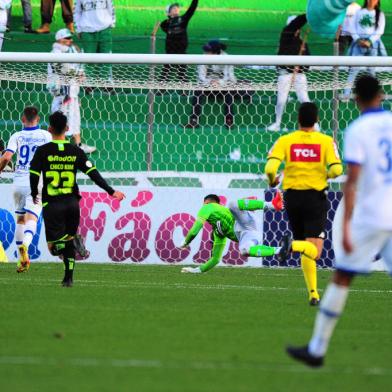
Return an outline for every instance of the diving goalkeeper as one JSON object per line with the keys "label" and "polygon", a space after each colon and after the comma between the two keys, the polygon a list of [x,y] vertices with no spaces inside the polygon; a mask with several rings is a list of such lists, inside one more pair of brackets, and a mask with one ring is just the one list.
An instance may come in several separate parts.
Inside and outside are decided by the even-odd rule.
{"label": "diving goalkeeper", "polygon": [[182,273],[200,273],[208,271],[218,264],[221,258],[226,244],[227,238],[239,244],[240,255],[254,257],[264,257],[277,255],[279,262],[284,262],[290,251],[317,253],[316,247],[311,243],[304,241],[293,241],[289,243],[286,238],[281,248],[266,246],[261,243],[261,234],[257,229],[255,218],[249,211],[272,209],[280,212],[283,208],[282,194],[278,191],[271,203],[260,200],[244,199],[229,203],[229,208],[220,204],[220,198],[216,195],[212,194],[208,195],[204,198],[204,204],[198,213],[196,221],[188,233],[181,248],[187,248],[206,222],[210,223],[213,229],[213,245],[211,258],[203,265],[196,267],[186,267],[182,268]]}

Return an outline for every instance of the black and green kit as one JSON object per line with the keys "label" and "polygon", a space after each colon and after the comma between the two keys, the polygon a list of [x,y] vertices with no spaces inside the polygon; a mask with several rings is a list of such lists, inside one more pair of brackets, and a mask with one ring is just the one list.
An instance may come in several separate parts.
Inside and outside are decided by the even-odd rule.
{"label": "black and green kit", "polygon": [[80,197],[79,190],[76,180],[76,175],[78,170],[88,175],[94,182],[111,195],[115,192],[102,177],[83,151],[78,147],[71,144],[65,140],[56,140],[37,148],[30,167],[30,176],[31,194],[34,199],[39,194],[39,182],[41,174],[43,178],[42,198],[43,206],[43,215],[47,242],[53,242],[60,241],[69,236],[74,236],[77,231],[80,217],[79,204]]}

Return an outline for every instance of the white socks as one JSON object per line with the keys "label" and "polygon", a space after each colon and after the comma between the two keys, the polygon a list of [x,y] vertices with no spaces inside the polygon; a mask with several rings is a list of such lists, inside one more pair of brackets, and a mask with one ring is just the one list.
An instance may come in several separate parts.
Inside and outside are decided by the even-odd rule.
{"label": "white socks", "polygon": [[16,230],[15,235],[16,245],[18,246],[22,245],[24,237],[25,224],[18,224],[17,222],[16,226]]}
{"label": "white socks", "polygon": [[308,349],[310,354],[317,357],[321,357],[326,354],[331,336],[339,317],[344,309],[348,294],[349,288],[332,283],[330,282],[320,304],[320,308],[316,318],[312,337],[309,344]]}
{"label": "white socks", "polygon": [[37,224],[38,223],[34,220],[28,220],[25,225],[24,228],[24,236],[23,243],[26,247],[28,249],[31,243],[36,232]]}

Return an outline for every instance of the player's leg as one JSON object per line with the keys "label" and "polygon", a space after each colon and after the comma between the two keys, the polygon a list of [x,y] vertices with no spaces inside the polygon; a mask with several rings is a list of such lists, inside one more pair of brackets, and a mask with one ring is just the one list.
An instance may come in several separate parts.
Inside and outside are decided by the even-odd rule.
{"label": "player's leg", "polygon": [[79,202],[78,198],[74,197],[67,202],[68,210],[67,216],[65,221],[66,225],[66,232],[68,235],[65,249],[63,254],[64,258],[63,260],[65,267],[65,274],[63,282],[64,286],[68,286],[73,284],[73,274],[75,265],[76,255],[75,245],[74,241],[79,226],[80,218],[80,211]]}
{"label": "player's leg", "polygon": [[15,237],[16,245],[18,249],[19,257],[17,265],[17,271],[18,273],[27,271],[29,267],[29,262],[25,256],[25,251],[23,247],[23,243],[25,226],[25,217],[26,213],[25,208],[26,202],[26,198],[30,191],[29,187],[15,187],[13,195],[14,199],[16,219],[16,228]]}
{"label": "player's leg", "polygon": [[31,243],[36,233],[37,227],[37,223],[42,211],[41,195],[38,196],[39,202],[35,204],[30,194],[26,198],[25,211],[26,211],[24,232],[23,241],[23,246],[25,254],[25,257],[29,260],[28,250]]}
{"label": "player's leg", "polygon": [[237,202],[238,209],[242,211],[252,211],[268,209],[277,211],[281,211],[283,208],[283,202],[282,193],[278,190],[270,203],[264,200],[252,199],[239,199]]}
{"label": "player's leg", "polygon": [[[59,256],[63,261],[65,270],[62,285],[68,287],[72,286],[72,278],[74,263],[74,248],[72,239],[70,239],[67,230],[67,220],[72,213],[72,209],[67,200],[65,201],[50,201],[43,209],[43,217],[45,225],[46,239],[48,244],[48,248],[51,254],[55,256]],[[69,272],[71,269],[72,273]]]}
{"label": "player's leg", "polygon": [[[334,247],[336,262],[336,271],[329,285],[328,285],[320,304],[320,309],[317,315],[312,336],[308,345],[304,347],[288,347],[287,352],[294,358],[305,363],[310,366],[321,366],[329,346],[330,340],[338,320],[344,310],[348,295],[350,285],[355,274],[360,273],[369,273],[375,256],[380,253],[384,256],[391,257],[389,252],[392,248],[391,234],[387,232],[380,232],[372,230],[365,226],[356,226],[352,224],[352,239],[354,250],[351,254],[346,254],[342,245],[342,237],[339,242],[334,243]],[[392,263],[391,259],[386,263]]]}
{"label": "player's leg", "polygon": [[[308,293],[309,301],[310,305],[317,305],[319,300],[319,295],[317,289],[317,270],[316,263],[319,253],[317,246],[320,246],[319,241],[306,241],[307,238],[317,238],[323,230],[323,225],[318,233],[309,235],[310,229],[317,231],[321,225],[309,225],[308,220],[312,219],[317,223],[319,222],[320,208],[319,203],[314,203],[308,196],[308,192],[289,190],[285,192],[285,206],[288,217],[290,227],[293,234],[294,241],[282,246],[282,254],[278,259],[283,260],[289,251],[301,253],[301,268],[304,274],[304,278]],[[315,230],[313,226],[317,226]]]}
{"label": "player's leg", "polygon": [[308,89],[307,78],[305,73],[298,73],[295,78],[295,82],[294,83],[297,97],[300,103],[309,102],[310,102],[310,99],[308,93]]}
{"label": "player's leg", "polygon": [[277,96],[277,101],[275,109],[275,122],[270,125],[266,130],[274,131],[278,131],[280,128],[283,115],[285,107],[288,97],[290,90],[292,77],[293,77],[291,73],[287,73],[286,71],[281,71],[278,77],[277,88],[278,89]]}
{"label": "player's leg", "polygon": [[240,206],[244,200],[242,198],[236,202],[230,202],[228,206],[235,219],[235,230],[239,245],[239,250],[242,256],[263,257],[271,256],[277,253],[278,249],[273,247],[262,245],[262,235],[260,230],[258,230],[256,221],[254,215],[248,211],[242,210]]}

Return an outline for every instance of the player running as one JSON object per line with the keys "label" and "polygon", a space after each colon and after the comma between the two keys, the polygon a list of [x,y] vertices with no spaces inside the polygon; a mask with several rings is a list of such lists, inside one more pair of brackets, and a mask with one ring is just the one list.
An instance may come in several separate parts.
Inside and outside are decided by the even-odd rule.
{"label": "player running", "polygon": [[269,153],[265,171],[271,186],[276,185],[278,181],[277,172],[282,163],[285,162],[284,176],[283,183],[285,206],[290,226],[295,240],[305,240],[311,242],[317,247],[317,251],[311,258],[309,253],[301,254],[301,264],[308,292],[310,306],[317,306],[320,299],[317,288],[317,272],[316,261],[320,258],[324,242],[328,208],[327,192],[328,184],[327,180],[342,175],[343,169],[335,143],[331,137],[316,131],[315,126],[318,120],[318,107],[313,103],[308,102],[301,104],[298,113],[299,130],[280,137],[274,144]]}
{"label": "player running", "polygon": [[17,154],[15,170],[13,181],[14,189],[13,196],[14,196],[16,220],[16,231],[15,236],[19,254],[19,260],[17,266],[17,273],[26,272],[30,266],[28,251],[30,245],[36,232],[37,222],[40,216],[42,210],[41,197],[40,198],[41,188],[37,185],[37,201],[35,204],[30,195],[29,172],[32,159],[38,147],[49,142],[52,138],[49,132],[41,129],[38,124],[40,119],[37,107],[29,106],[24,109],[22,117],[23,129],[13,134],[10,139],[6,150],[0,160],[0,173],[11,160],[14,154]]}
{"label": "player running", "polygon": [[206,222],[210,223],[213,229],[213,245],[211,258],[203,265],[196,267],[183,267],[182,273],[200,273],[208,271],[218,264],[221,258],[226,244],[227,238],[239,244],[240,255],[254,257],[264,257],[277,255],[279,261],[283,262],[290,251],[301,252],[312,252],[317,251],[314,245],[303,241],[293,241],[290,250],[287,249],[287,244],[281,248],[270,247],[262,244],[261,238],[261,234],[257,229],[255,218],[249,211],[269,209],[280,211],[283,209],[283,202],[280,192],[277,193],[271,202],[259,200],[243,199],[229,203],[229,208],[220,204],[220,198],[216,195],[212,194],[208,195],[204,198],[204,204],[197,215],[197,219],[192,227],[189,231],[181,247],[186,248],[197,235]]}
{"label": "player running", "polygon": [[344,189],[344,201],[343,214],[337,213],[334,223],[334,235],[333,242],[336,260],[336,271],[324,294],[316,320],[312,337],[307,347],[287,347],[288,355],[313,367],[322,366],[334,328],[344,309],[351,283],[357,273],[369,273],[375,256],[381,254],[391,274],[392,270],[392,113],[381,108],[383,98],[380,84],[376,78],[366,75],[357,79],[354,91],[358,107],[362,113],[349,127],[345,133],[344,156],[347,166],[347,178]]}
{"label": "player running", "polygon": [[53,141],[37,149],[30,167],[30,177],[31,195],[34,201],[38,204],[38,184],[42,172],[43,182],[42,196],[43,206],[43,217],[45,225],[46,238],[49,250],[54,255],[62,257],[65,267],[65,274],[62,283],[63,287],[71,287],[73,283],[73,273],[75,262],[75,247],[79,248],[81,244],[74,241],[79,226],[80,214],[79,204],[80,196],[76,178],[77,170],[81,171],[88,175],[98,186],[105,190],[108,194],[121,201],[125,198],[124,194],[111,188],[101,176],[97,169],[88,159],[85,153],[79,148],[73,145],[67,140],[65,135],[68,129],[66,116],[61,112],[55,112],[49,118],[49,130],[53,137]]}

